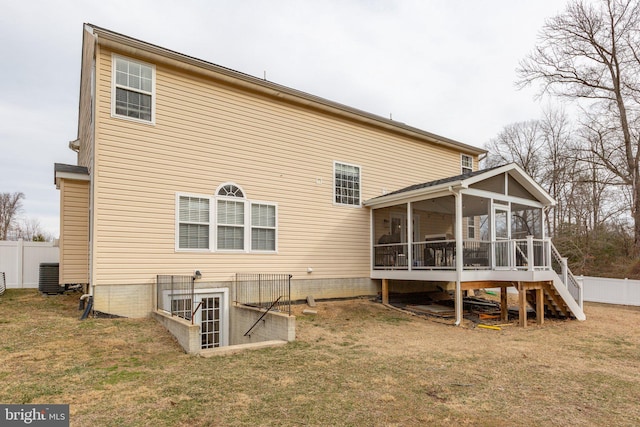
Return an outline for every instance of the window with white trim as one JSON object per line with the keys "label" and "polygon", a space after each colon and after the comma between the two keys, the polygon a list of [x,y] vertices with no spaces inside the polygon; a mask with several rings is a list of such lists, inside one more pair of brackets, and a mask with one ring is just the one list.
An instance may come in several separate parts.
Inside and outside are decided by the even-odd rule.
{"label": "window with white trim", "polygon": [[179,196],[178,209],[178,249],[209,249],[210,212],[209,211],[210,202],[208,198],[185,196]]}
{"label": "window with white trim", "polygon": [[243,190],[235,184],[222,184],[213,196],[192,194],[176,194],[176,250],[212,251],[277,252],[277,205],[273,203],[246,199]]}
{"label": "window with white trim", "polygon": [[461,170],[462,174],[472,173],[473,169],[473,157],[463,154],[461,156]]}
{"label": "window with white trim", "polygon": [[113,81],[112,104],[112,114],[116,116],[152,123],[154,116],[154,88],[155,70],[154,66],[122,57],[113,55]]}
{"label": "window with white trim", "polygon": [[334,203],[342,205],[360,206],[360,167],[358,166],[344,163],[334,162]]}
{"label": "window with white trim", "polygon": [[271,204],[261,203],[251,203],[251,249],[255,251],[276,251],[276,206]]}

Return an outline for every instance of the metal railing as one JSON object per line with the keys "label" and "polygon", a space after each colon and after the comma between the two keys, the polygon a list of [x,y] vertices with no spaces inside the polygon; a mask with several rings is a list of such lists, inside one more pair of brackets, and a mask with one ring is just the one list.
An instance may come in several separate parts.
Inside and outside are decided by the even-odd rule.
{"label": "metal railing", "polygon": [[6,279],[5,274],[4,272],[0,272],[0,295],[3,295],[6,289]]}
{"label": "metal railing", "polygon": [[235,280],[235,303],[248,306],[269,309],[273,311],[279,311],[291,315],[291,281],[292,275],[288,274],[239,273],[237,273]]}
{"label": "metal railing", "polygon": [[374,246],[374,258],[375,266],[378,267],[388,269],[404,269],[408,266],[407,248],[407,244],[379,244]]}
{"label": "metal railing", "polygon": [[157,309],[185,319],[189,320],[193,323],[194,314],[198,307],[193,307],[194,297],[194,284],[195,278],[191,276],[163,275],[157,275]]}
{"label": "metal railing", "polygon": [[413,249],[412,253],[413,267],[416,269],[448,269],[455,268],[455,258],[456,244],[455,240],[439,240],[435,241],[429,241],[413,243]]}

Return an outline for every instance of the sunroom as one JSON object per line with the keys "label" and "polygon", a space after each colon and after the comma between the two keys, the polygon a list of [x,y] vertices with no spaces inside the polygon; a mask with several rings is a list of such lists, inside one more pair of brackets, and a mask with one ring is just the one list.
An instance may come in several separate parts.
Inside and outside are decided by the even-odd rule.
{"label": "sunroom", "polygon": [[[567,316],[582,318],[581,286],[572,276],[566,266],[566,260],[559,255],[545,233],[545,212],[555,201],[515,163],[494,168],[415,185],[364,202],[371,210],[371,278],[383,280],[383,301],[386,296],[388,281],[427,281],[455,283],[456,324],[460,322],[462,314],[462,290],[500,287],[506,299],[506,287],[513,286],[522,292],[522,309],[528,292],[533,291],[540,322],[546,309],[564,311]],[[563,288],[557,292],[551,289],[557,279],[556,285]]]}

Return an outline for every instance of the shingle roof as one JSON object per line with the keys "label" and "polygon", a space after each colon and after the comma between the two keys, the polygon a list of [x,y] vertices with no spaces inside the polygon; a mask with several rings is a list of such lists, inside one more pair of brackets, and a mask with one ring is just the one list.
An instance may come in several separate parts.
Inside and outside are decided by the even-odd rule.
{"label": "shingle roof", "polygon": [[454,182],[460,181],[479,175],[483,174],[503,166],[503,165],[494,167],[475,171],[450,177],[440,179],[423,183],[416,184],[391,192],[384,195],[373,198],[370,200],[374,200],[380,197],[385,197],[390,195],[399,194],[412,191]]}
{"label": "shingle roof", "polygon": [[54,183],[56,183],[56,175],[59,173],[69,173],[87,175],[89,174],[87,167],[81,166],[63,164],[59,163],[54,163]]}

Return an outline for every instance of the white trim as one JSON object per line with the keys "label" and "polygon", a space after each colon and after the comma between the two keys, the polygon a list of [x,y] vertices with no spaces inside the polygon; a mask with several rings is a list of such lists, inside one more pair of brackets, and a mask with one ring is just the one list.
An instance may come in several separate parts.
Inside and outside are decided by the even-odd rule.
{"label": "white trim", "polygon": [[512,196],[508,196],[501,193],[497,193],[486,190],[470,189],[464,189],[466,190],[461,190],[461,194],[465,195],[485,198],[493,200],[497,200],[510,203],[515,203],[532,207],[541,208],[545,206],[544,204],[539,201]]}
{"label": "white trim", "polygon": [[55,172],[55,179],[56,189],[60,190],[60,184],[61,180],[65,179],[79,181],[90,181],[90,177],[89,174],[78,173],[68,172]]}
{"label": "white trim", "polygon": [[[156,101],[156,69],[155,65],[125,56],[112,53],[111,70],[111,117],[149,125],[155,125]],[[124,86],[121,87],[128,90],[151,96],[151,119],[150,121],[119,114],[116,113],[116,88],[119,87],[116,82],[116,60],[119,59],[127,61],[151,68],[152,74],[152,88],[151,92],[146,91]]]}
{"label": "white trim", "polygon": [[[333,163],[332,188],[332,201],[334,206],[339,206],[353,208],[363,208],[362,188],[363,188],[362,182],[363,170],[361,166],[356,164],[340,161],[334,160]],[[358,168],[358,183],[359,187],[358,192],[358,204],[354,204],[340,203],[336,202],[336,165],[338,164]]]}

